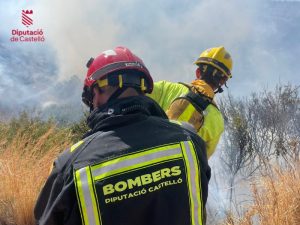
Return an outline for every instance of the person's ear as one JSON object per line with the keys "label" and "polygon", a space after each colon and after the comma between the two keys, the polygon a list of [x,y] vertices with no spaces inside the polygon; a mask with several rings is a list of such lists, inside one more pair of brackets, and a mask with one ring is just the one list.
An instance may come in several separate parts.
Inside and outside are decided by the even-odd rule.
{"label": "person's ear", "polygon": [[103,95],[101,95],[101,92],[99,88],[98,87],[94,87],[93,90],[93,104],[94,108],[96,108],[100,106],[102,103],[103,105]]}
{"label": "person's ear", "polygon": [[196,74],[196,78],[199,79],[201,78],[201,71],[199,67],[198,67],[195,72]]}
{"label": "person's ear", "polygon": [[97,94],[99,94],[99,90],[96,86],[95,88],[94,86],[93,91],[94,96]]}

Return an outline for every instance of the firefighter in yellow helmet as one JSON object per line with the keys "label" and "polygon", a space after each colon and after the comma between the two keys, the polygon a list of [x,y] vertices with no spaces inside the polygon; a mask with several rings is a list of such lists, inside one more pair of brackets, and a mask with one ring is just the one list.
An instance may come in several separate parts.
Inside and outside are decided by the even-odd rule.
{"label": "firefighter in yellow helmet", "polygon": [[207,156],[210,157],[214,152],[219,141],[220,137],[224,130],[224,124],[223,117],[216,104],[214,101],[215,94],[223,91],[222,86],[225,85],[227,80],[232,77],[231,73],[232,67],[232,59],[230,55],[223,46],[208,49],[201,53],[199,57],[194,63],[198,66],[196,70],[196,79],[191,82],[191,84],[178,83],[174,83],[166,81],[161,81],[154,83],[154,88],[150,97],[154,99],[166,112],[169,118],[169,119],[188,122],[193,124],[198,134],[206,143]]}

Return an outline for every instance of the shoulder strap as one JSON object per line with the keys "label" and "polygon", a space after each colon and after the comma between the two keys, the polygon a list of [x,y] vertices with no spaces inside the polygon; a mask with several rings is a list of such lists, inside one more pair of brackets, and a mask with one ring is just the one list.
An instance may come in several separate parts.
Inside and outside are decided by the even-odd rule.
{"label": "shoulder strap", "polygon": [[185,99],[189,101],[198,111],[204,111],[207,107],[208,105],[212,103],[212,101],[208,98],[204,96],[204,95],[197,91],[197,93],[196,93],[192,90],[192,86],[189,85],[181,82],[177,82],[187,87],[189,90],[189,92],[184,96],[179,97],[174,100],[174,101],[177,99]]}
{"label": "shoulder strap", "polygon": [[213,99],[210,98],[200,92],[194,87],[193,86],[182,82],[178,82],[178,84],[181,84],[188,88],[189,90],[197,95],[199,95],[199,98],[201,98],[204,100],[202,101],[209,102],[206,106],[204,105],[205,106],[204,111],[208,105],[211,104],[219,110],[219,108]]}

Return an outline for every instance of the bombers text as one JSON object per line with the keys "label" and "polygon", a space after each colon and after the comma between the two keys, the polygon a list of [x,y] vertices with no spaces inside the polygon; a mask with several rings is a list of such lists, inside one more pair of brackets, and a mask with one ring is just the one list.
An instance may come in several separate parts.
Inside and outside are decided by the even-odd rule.
{"label": "bombers text", "polygon": [[138,176],[132,179],[131,178],[123,181],[120,181],[114,184],[108,184],[104,186],[103,187],[103,194],[106,195],[111,194],[115,192],[122,192],[128,189],[132,189],[135,187],[139,187],[143,185],[151,184],[151,183],[159,181],[162,179],[175,176],[179,176],[181,173],[180,167],[178,166],[173,166],[175,167],[168,168],[164,168],[160,170],[148,174],[144,174],[140,176]]}

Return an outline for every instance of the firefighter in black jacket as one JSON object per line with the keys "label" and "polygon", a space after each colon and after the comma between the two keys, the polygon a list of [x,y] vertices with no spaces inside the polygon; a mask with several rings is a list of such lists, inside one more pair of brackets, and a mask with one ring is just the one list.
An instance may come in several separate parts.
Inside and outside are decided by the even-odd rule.
{"label": "firefighter in black jacket", "polygon": [[55,160],[53,169],[42,190],[36,204],[34,213],[38,225],[75,225],[79,224],[90,225],[200,225],[205,224],[205,204],[207,199],[210,170],[207,160],[204,142],[193,132],[175,123],[169,122],[163,110],[152,100],[143,94],[152,92],[153,81],[143,62],[128,49],[123,47],[118,47],[113,50],[109,50],[102,53],[95,59],[91,58],[87,65],[89,69],[86,77],[82,99],[92,110],[87,122],[91,129],[84,139],[65,151]]}

